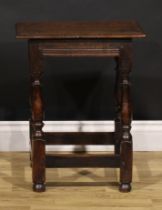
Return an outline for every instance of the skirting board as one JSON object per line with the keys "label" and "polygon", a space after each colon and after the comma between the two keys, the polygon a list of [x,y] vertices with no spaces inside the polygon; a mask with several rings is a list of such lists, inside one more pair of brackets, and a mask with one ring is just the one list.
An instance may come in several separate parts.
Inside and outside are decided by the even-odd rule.
{"label": "skirting board", "polygon": [[[132,124],[132,130],[131,130],[133,137],[133,151],[162,151],[162,121],[133,121]],[[0,121],[0,151],[30,151],[29,136],[29,127],[27,121]],[[106,131],[113,131],[114,127],[114,121],[45,121],[44,131],[59,131],[64,132],[71,131],[75,132],[80,131],[86,132],[85,131],[93,132]],[[74,151],[77,147],[73,145],[69,146],[61,146],[48,146],[47,149],[49,151]],[[86,149],[88,151],[110,151],[114,148],[111,146],[87,146]]]}

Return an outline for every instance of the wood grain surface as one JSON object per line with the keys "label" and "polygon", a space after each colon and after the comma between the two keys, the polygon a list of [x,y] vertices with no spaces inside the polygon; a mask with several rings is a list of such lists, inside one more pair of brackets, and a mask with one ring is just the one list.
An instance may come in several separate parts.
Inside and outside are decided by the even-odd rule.
{"label": "wood grain surface", "polygon": [[116,190],[117,185],[117,181],[119,178],[119,169],[88,168],[77,169],[79,168],[71,169],[47,169],[47,189],[46,193],[36,193],[31,190],[31,169],[29,165],[28,153],[0,153],[0,164],[1,168],[0,175],[0,209],[3,210],[78,210],[84,209],[85,210],[162,210],[162,169],[161,165],[162,159],[162,152],[135,152],[134,157],[133,190],[129,193],[125,194],[121,193]]}
{"label": "wood grain surface", "polygon": [[55,21],[51,22],[27,22],[17,23],[16,26],[16,38],[25,39],[49,39],[80,38],[140,38],[145,37],[145,35],[138,23],[135,21],[101,21],[95,22],[91,21],[87,22],[76,21],[78,22],[73,21],[67,22],[69,21],[53,22]]}

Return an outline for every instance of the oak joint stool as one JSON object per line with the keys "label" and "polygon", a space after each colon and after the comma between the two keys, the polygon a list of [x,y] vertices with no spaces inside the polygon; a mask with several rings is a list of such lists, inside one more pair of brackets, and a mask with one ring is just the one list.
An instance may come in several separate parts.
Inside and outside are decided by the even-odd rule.
{"label": "oak joint stool", "polygon": [[[136,21],[119,21],[77,22],[73,21],[69,22],[56,22],[25,22],[16,24],[16,37],[19,39],[28,39],[29,63],[30,63],[31,93],[30,97],[31,111],[30,130],[31,150],[31,156],[33,183],[33,190],[37,192],[41,192],[45,191],[45,171],[46,167],[109,167],[120,168],[120,181],[119,190],[123,192],[128,192],[131,190],[132,174],[132,137],[130,132],[131,128],[132,108],[130,90],[130,81],[129,76],[132,66],[132,40],[135,38],[142,38],[146,36]],[[43,99],[41,88],[41,81],[43,70],[43,59],[48,56],[57,57],[110,57],[116,60],[116,76],[115,93],[116,107],[115,130],[114,132],[42,132],[44,112]],[[66,155],[64,154],[46,155],[45,148],[46,145],[74,145],[114,145],[115,149],[114,154],[72,154]]]}

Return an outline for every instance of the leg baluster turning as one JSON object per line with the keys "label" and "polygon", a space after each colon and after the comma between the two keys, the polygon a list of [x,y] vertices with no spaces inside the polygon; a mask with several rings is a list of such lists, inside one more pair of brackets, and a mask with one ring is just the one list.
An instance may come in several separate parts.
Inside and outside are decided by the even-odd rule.
{"label": "leg baluster turning", "polygon": [[32,152],[31,156],[32,162],[32,168],[33,186],[33,190],[37,192],[41,192],[45,191],[45,143],[43,137],[43,133],[42,129],[43,125],[43,104],[41,88],[41,82],[40,82],[42,71],[42,61],[38,48],[37,44],[31,41],[30,43],[29,41],[29,57],[30,61],[31,83],[31,109],[32,115],[30,123],[31,134],[32,138]]}
{"label": "leg baluster turning", "polygon": [[132,108],[130,96],[130,87],[129,74],[131,70],[132,63],[131,54],[132,54],[130,46],[127,46],[121,51],[119,64],[122,78],[121,83],[121,115],[122,131],[120,147],[121,164],[120,169],[120,191],[124,192],[128,192],[131,191],[132,173],[132,137],[130,132],[131,128],[132,110]]}

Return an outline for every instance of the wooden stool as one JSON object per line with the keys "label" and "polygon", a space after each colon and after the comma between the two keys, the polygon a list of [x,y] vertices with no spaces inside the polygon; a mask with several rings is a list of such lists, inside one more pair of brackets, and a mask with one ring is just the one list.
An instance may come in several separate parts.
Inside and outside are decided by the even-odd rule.
{"label": "wooden stool", "polygon": [[[120,191],[127,192],[131,190],[132,174],[132,137],[130,132],[131,128],[132,108],[130,96],[130,86],[129,75],[132,65],[132,39],[146,37],[139,25],[134,21],[102,21],[100,22],[35,22],[18,23],[16,26],[16,37],[19,39],[28,39],[31,84],[31,98],[30,96],[31,112],[30,129],[32,173],[33,175],[33,190],[39,192],[45,191],[45,167],[109,167],[120,168]],[[115,132],[68,132],[64,133],[58,132],[42,132],[44,111],[43,104],[41,86],[41,81],[43,65],[43,58],[47,56],[58,57],[111,57],[115,59],[117,64],[116,71],[116,82],[115,89],[116,107]],[[77,145],[115,145],[115,151],[113,155],[108,155],[73,154],[65,155],[57,154],[52,156],[45,154],[45,145],[66,145],[72,144]]]}

